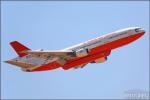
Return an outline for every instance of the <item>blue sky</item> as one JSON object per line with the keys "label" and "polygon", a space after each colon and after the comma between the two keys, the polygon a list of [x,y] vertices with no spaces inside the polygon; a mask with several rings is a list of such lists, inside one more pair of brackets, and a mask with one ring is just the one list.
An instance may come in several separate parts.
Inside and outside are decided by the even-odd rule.
{"label": "blue sky", "polygon": [[50,71],[38,72],[31,73],[23,72],[17,67],[1,62],[1,97],[4,99],[98,99],[125,98],[126,94],[124,92],[129,90],[138,89],[142,90],[147,91],[149,87],[149,27],[149,13],[148,6],[149,6],[147,1],[129,1],[106,1],[108,2],[100,1],[74,1],[70,2],[66,1],[56,1],[58,2],[50,1],[25,1],[21,2],[15,1],[10,2],[4,1],[3,0],[1,8],[2,8],[1,13],[1,30],[1,60],[4,61],[13,58],[17,56],[8,43],[15,40],[19,41],[27,46],[32,49],[36,49],[57,50],[65,48],[87,40],[93,38],[103,35],[116,30],[128,27],[137,26],[144,28],[146,31],[145,35],[136,41],[124,47],[113,50],[108,58],[107,62],[99,64],[89,64],[82,69],[72,70],[68,70],[58,69]]}

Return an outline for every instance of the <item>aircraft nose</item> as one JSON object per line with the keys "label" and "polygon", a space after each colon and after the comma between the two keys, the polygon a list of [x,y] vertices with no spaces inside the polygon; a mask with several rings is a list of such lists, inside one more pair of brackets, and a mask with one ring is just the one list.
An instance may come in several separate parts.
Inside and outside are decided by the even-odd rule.
{"label": "aircraft nose", "polygon": [[135,31],[137,33],[142,33],[140,32],[145,33],[145,30],[142,28],[136,28]]}
{"label": "aircraft nose", "polygon": [[145,33],[145,30],[141,28],[138,30]]}

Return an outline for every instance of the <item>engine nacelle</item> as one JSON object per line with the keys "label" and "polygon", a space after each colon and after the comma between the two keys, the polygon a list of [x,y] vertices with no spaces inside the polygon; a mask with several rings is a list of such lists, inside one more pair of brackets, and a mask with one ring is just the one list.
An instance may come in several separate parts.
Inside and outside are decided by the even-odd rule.
{"label": "engine nacelle", "polygon": [[90,63],[102,63],[106,61],[107,61],[107,57],[101,57],[103,58],[99,58],[92,62]]}
{"label": "engine nacelle", "polygon": [[21,68],[22,71],[27,72],[31,72],[31,70],[23,68]]}
{"label": "engine nacelle", "polygon": [[89,50],[87,49],[82,48],[82,49],[77,50],[76,52],[76,56],[79,57],[87,56],[89,52]]}

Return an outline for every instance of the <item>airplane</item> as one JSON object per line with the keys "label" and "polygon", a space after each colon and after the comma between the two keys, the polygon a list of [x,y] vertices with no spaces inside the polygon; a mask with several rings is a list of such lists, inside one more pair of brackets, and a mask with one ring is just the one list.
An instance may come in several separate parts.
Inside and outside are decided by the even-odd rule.
{"label": "airplane", "polygon": [[136,40],[142,36],[145,32],[146,31],[142,28],[138,27],[128,27],[130,28],[121,29],[96,38],[92,39],[89,40],[73,46],[60,50],[53,50],[55,51],[49,50],[42,50],[44,49],[36,50],[32,50],[17,41],[10,42],[10,44],[16,52],[18,55],[18,57],[5,61],[7,63],[18,66],[19,67],[24,71],[27,72],[33,72],[42,71],[53,70],[59,68],[63,68],[64,70],[73,69],[82,68],[89,63],[102,63],[106,61],[107,61],[107,57],[110,55],[111,51],[119,47],[121,47],[130,43]]}

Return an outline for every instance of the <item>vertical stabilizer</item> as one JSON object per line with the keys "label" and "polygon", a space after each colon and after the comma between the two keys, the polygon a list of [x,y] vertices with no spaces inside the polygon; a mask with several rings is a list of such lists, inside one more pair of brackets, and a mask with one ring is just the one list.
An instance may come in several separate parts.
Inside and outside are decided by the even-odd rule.
{"label": "vertical stabilizer", "polygon": [[17,41],[12,41],[14,42],[10,42],[10,44],[19,56],[20,57],[27,55],[21,51],[31,50],[29,48],[23,45]]}

